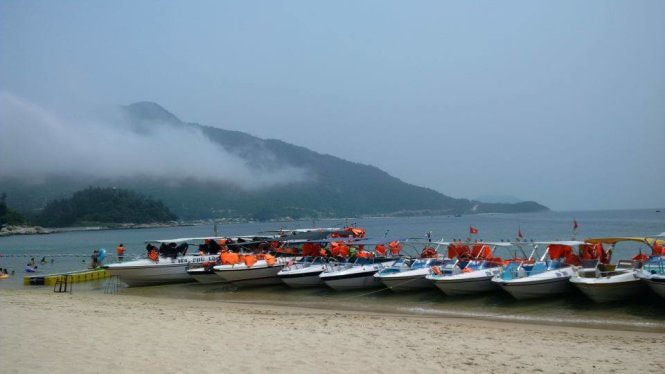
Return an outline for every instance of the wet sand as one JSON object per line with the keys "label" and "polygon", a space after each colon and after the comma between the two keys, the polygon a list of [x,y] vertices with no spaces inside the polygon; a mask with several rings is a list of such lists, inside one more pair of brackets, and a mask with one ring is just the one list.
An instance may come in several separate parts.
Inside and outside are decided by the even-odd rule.
{"label": "wet sand", "polygon": [[295,307],[124,295],[106,295],[94,292],[56,295],[49,289],[27,290],[0,290],[0,359],[3,373],[62,372],[152,372],[177,373],[262,372],[305,373],[320,372],[343,373],[366,372],[378,373],[441,372],[445,373],[492,372],[598,373],[621,372],[665,373],[665,357],[662,353],[665,337],[662,332],[642,332],[500,322],[460,318],[434,317],[312,309]]}

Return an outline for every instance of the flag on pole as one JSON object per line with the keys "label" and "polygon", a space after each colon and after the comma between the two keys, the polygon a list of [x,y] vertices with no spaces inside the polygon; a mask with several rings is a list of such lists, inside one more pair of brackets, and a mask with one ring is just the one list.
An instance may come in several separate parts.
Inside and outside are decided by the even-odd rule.
{"label": "flag on pole", "polygon": [[470,234],[478,234],[478,229],[473,227],[474,226],[470,226],[469,230]]}
{"label": "flag on pole", "polygon": [[522,240],[524,238],[522,232],[521,233],[521,228],[518,228],[517,238],[520,240]]}

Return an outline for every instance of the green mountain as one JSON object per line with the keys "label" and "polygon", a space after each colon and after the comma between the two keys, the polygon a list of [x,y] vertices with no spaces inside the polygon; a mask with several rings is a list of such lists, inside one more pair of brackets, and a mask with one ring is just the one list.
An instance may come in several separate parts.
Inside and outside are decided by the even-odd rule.
{"label": "green mountain", "polygon": [[178,218],[162,204],[162,203],[128,190],[111,188],[89,188],[74,193],[71,198],[51,201],[35,218],[35,222],[40,225],[50,227],[80,226],[115,223],[133,223],[140,224],[172,221]]}
{"label": "green mountain", "polygon": [[[158,128],[197,129],[213,143],[241,159],[254,169],[267,171],[286,166],[306,171],[307,179],[287,184],[277,184],[270,187],[247,189],[232,183],[234,176],[228,174],[228,182],[192,179],[162,178],[107,178],[74,176],[48,176],[37,182],[28,183],[15,179],[5,179],[0,186],[12,199],[12,206],[25,212],[35,212],[51,199],[64,197],[86,186],[112,186],[131,189],[160,200],[181,218],[189,219],[198,218],[235,217],[263,220],[280,217],[338,217],[368,215],[450,214],[496,212],[530,212],[548,210],[537,202],[524,202],[516,204],[491,204],[465,199],[452,198],[431,189],[408,184],[373,166],[349,161],[274,139],[263,139],[241,132],[184,122],[155,103],[140,102],[122,108],[125,118],[134,132],[147,136]],[[186,152],[193,144],[179,144],[172,150]]]}

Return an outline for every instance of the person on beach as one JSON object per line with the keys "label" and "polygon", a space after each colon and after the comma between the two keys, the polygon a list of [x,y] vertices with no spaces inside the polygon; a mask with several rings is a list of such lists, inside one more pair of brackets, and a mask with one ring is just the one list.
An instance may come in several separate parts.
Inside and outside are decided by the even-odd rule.
{"label": "person on beach", "polygon": [[119,263],[120,262],[122,262],[124,258],[125,249],[122,243],[120,243],[116,249],[116,251]]}
{"label": "person on beach", "polygon": [[98,262],[99,252],[96,248],[93,252],[93,253],[91,256],[91,268],[95,269],[96,268],[99,266]]}

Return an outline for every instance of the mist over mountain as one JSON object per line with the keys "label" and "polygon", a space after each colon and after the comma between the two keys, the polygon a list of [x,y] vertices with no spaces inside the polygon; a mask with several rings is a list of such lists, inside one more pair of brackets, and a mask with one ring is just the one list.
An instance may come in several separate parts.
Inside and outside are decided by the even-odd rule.
{"label": "mist over mountain", "polygon": [[[548,209],[534,202],[523,202],[516,204],[484,203],[472,200],[452,198],[431,189],[408,184],[375,167],[345,160],[274,139],[263,139],[241,132],[184,122],[154,102],[141,102],[122,107],[119,114],[103,120],[66,119],[10,95],[1,95],[0,100],[0,119],[3,124],[0,152],[4,164],[0,174],[0,189],[8,193],[8,204],[23,212],[33,213],[44,207],[52,199],[66,197],[88,186],[127,188],[160,200],[181,218],[241,217],[260,220],[281,217],[332,217],[366,215],[448,214],[492,212],[528,212]],[[43,134],[45,139],[29,151],[24,147],[35,134]]]}

